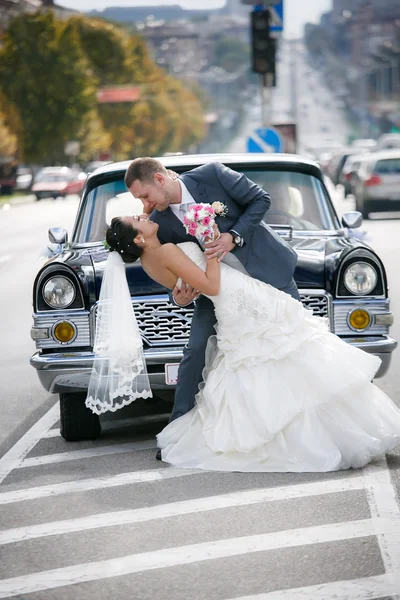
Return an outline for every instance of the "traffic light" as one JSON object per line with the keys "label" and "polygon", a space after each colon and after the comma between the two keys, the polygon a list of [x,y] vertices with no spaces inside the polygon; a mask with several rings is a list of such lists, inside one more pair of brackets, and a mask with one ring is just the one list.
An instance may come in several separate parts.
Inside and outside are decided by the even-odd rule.
{"label": "traffic light", "polygon": [[255,73],[264,74],[271,74],[275,76],[275,62],[276,44],[275,39],[271,38],[269,33],[270,23],[270,14],[268,10],[263,10],[259,11],[255,11],[251,13],[251,33],[252,55],[252,69]]}

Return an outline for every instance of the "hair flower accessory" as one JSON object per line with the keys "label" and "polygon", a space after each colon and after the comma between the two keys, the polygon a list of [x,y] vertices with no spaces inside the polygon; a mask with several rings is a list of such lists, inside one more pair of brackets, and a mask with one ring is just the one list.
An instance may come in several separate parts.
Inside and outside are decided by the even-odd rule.
{"label": "hair flower accessory", "polygon": [[187,233],[200,240],[206,237],[213,239],[214,234],[215,212],[213,206],[203,203],[191,205],[187,211],[184,218],[184,225]]}
{"label": "hair flower accessory", "polygon": [[228,214],[228,209],[226,205],[219,201],[217,201],[212,203],[211,207],[212,207],[216,216],[224,217]]}

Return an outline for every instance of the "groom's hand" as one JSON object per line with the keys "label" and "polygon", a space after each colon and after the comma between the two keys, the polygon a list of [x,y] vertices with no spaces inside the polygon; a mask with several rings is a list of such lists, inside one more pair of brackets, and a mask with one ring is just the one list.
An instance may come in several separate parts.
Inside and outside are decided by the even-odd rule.
{"label": "groom's hand", "polygon": [[227,254],[234,249],[235,245],[233,242],[233,236],[229,233],[222,233],[219,238],[213,241],[205,243],[205,252],[208,259],[218,258],[218,260],[220,263]]}
{"label": "groom's hand", "polygon": [[175,303],[181,306],[186,306],[190,304],[197,298],[200,296],[200,291],[196,290],[184,282],[182,282],[181,289],[179,289],[176,286],[173,290],[172,293]]}

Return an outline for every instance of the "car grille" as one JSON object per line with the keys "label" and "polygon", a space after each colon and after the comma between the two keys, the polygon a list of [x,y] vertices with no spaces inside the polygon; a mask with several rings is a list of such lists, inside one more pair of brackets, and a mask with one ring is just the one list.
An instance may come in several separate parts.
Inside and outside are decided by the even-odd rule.
{"label": "car grille", "polygon": [[[174,346],[184,345],[188,342],[193,309],[177,307],[170,302],[168,296],[156,297],[134,298],[132,302],[142,337],[147,347]],[[301,293],[301,301],[305,307],[313,310],[314,315],[324,317],[329,317],[329,303],[327,295],[323,292],[305,293]]]}
{"label": "car grille", "polygon": [[194,309],[177,307],[170,302],[168,296],[158,297],[152,298],[133,298],[133,306],[143,340],[148,347],[184,345],[188,342],[192,316]]}
{"label": "car grille", "polygon": [[315,316],[325,317],[329,318],[329,304],[328,297],[325,292],[315,292],[305,293],[300,289],[300,294],[301,300],[305,308],[311,309]]}

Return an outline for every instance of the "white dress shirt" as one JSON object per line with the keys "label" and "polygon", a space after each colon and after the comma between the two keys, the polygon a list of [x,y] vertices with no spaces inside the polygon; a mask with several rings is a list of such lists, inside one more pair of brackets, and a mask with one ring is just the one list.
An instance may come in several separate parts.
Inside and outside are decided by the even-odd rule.
{"label": "white dress shirt", "polygon": [[[188,207],[191,205],[196,203],[193,197],[182,180],[178,179],[180,184],[182,193],[181,205],[179,204],[171,204],[169,205],[174,214],[178,217],[183,224],[184,218],[184,213],[180,210],[180,206],[184,203]],[[246,274],[248,274],[246,270],[242,264],[236,256],[230,252],[228,252],[222,261],[223,263],[227,264],[233,268]]]}

